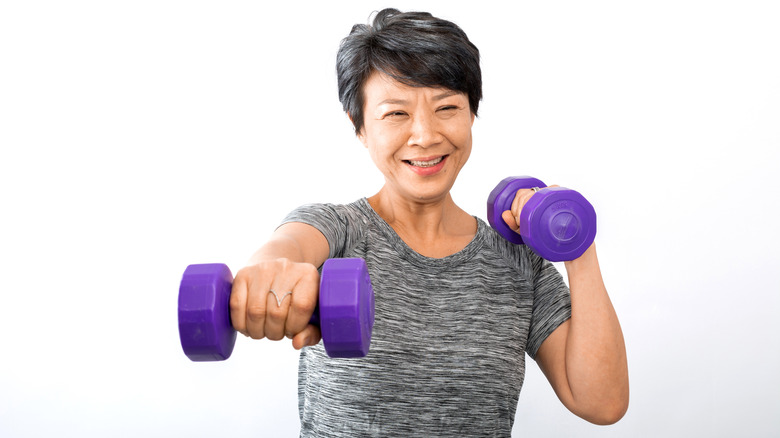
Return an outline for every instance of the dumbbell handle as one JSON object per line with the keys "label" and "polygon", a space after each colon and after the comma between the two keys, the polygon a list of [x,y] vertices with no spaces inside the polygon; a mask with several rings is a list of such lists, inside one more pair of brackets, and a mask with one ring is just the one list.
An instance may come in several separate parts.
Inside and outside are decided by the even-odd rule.
{"label": "dumbbell handle", "polygon": [[[526,244],[543,258],[554,262],[573,260],[582,255],[593,242],[596,232],[596,214],[591,204],[579,192],[561,187],[545,188],[546,184],[535,178],[525,176],[504,178],[488,196],[488,219],[492,227],[507,240],[516,244]],[[518,190],[536,187],[544,188],[530,197],[520,212],[518,232],[513,230],[503,221],[502,212],[511,209],[512,204]]]}
{"label": "dumbbell handle", "polygon": [[[374,319],[374,298],[365,260],[345,259],[328,259],[323,266],[320,281],[320,293],[317,307],[309,322],[320,327],[325,349],[331,357],[362,357],[367,353]],[[200,264],[187,266],[180,285],[178,308],[180,339],[185,354],[193,361],[225,360],[231,355],[236,339],[236,332],[231,325],[229,303],[233,278],[229,268],[223,264]]]}
{"label": "dumbbell handle", "polygon": [[547,185],[538,179],[525,176],[523,177],[509,177],[502,180],[490,194],[487,203],[489,223],[497,232],[507,240],[516,244],[525,244],[520,234],[509,227],[502,217],[504,211],[510,210],[517,192],[521,189],[529,189],[534,187],[543,188]]}
{"label": "dumbbell handle", "polygon": [[[211,283],[208,287],[216,290],[222,288],[232,290],[233,277],[229,267],[223,264],[216,263],[212,264],[197,264],[189,265],[185,271],[180,288],[189,288],[193,291],[189,293],[180,294],[180,299],[184,300],[183,304],[180,300],[180,304],[188,305],[187,300],[211,300],[210,296],[204,298],[203,294],[198,294],[197,288],[202,288],[205,283]],[[319,327],[319,306],[318,304],[312,315],[309,323]],[[280,303],[284,301],[286,295],[277,296],[275,292],[272,293],[276,296]],[[228,306],[228,324],[233,327]],[[224,295],[229,298],[230,294],[226,292]],[[214,275],[215,272],[219,272],[219,275]]]}

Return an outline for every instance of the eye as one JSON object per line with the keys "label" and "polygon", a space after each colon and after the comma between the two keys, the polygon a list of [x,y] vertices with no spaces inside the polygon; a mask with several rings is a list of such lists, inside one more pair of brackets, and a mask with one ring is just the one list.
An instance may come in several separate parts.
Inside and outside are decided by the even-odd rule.
{"label": "eye", "polygon": [[436,110],[439,117],[444,118],[449,118],[456,117],[462,107],[455,105],[444,105]]}
{"label": "eye", "polygon": [[393,118],[406,116],[405,112],[398,110],[394,110],[396,111],[391,111],[383,115],[383,118]]}

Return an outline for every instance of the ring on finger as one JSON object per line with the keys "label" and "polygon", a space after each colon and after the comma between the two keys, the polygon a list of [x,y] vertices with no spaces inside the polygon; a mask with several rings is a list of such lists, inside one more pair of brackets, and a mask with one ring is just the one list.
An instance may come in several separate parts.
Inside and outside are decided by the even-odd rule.
{"label": "ring on finger", "polygon": [[282,303],[287,296],[292,294],[292,291],[285,292],[281,297],[272,289],[270,289],[269,292],[274,295],[276,299],[278,307],[281,307]]}

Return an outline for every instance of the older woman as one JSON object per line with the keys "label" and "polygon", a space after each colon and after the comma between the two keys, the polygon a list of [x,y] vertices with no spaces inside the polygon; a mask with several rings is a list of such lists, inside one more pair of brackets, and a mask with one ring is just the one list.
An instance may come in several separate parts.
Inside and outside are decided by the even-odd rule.
{"label": "older woman", "polygon": [[[231,297],[231,315],[234,327],[246,336],[276,340],[291,337],[295,348],[300,349],[299,400],[302,436],[510,436],[524,374],[526,353],[537,361],[564,406],[592,423],[607,424],[619,420],[628,406],[628,383],[625,350],[619,323],[604,286],[593,245],[580,258],[565,263],[571,292],[554,266],[524,247],[511,244],[479,219],[456,206],[449,192],[472,150],[471,130],[482,94],[478,50],[457,25],[424,13],[405,13],[390,8],[377,13],[371,26],[357,24],[340,46],[337,63],[339,96],[358,136],[386,181],[380,192],[347,205],[307,205],[293,211],[247,266],[237,274]],[[317,327],[307,324],[317,302],[318,267],[331,257],[361,257],[367,261],[376,296],[376,316],[370,353],[364,359],[334,359],[325,354]],[[533,191],[519,190],[513,210],[504,213],[505,222],[517,230],[516,217]],[[293,291],[280,304],[270,290]]]}

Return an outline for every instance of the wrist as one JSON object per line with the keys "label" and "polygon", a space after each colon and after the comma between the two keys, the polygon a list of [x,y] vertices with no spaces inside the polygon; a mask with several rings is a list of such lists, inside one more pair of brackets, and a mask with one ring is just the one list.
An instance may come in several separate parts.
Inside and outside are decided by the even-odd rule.
{"label": "wrist", "polygon": [[567,272],[570,276],[582,271],[589,271],[595,268],[598,270],[598,261],[596,253],[595,242],[590,245],[590,246],[581,256],[573,260],[563,262]]}

